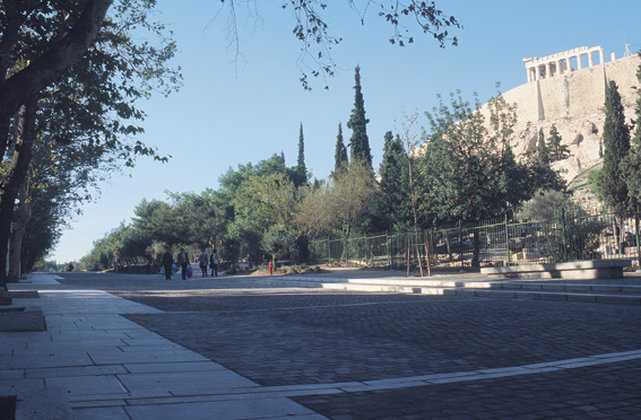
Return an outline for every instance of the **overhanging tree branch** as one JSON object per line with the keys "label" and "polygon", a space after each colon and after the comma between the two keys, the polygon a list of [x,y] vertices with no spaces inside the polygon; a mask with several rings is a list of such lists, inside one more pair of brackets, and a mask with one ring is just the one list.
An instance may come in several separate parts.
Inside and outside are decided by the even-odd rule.
{"label": "overhanging tree branch", "polygon": [[56,41],[52,42],[46,52],[36,59],[27,67],[9,78],[0,89],[0,116],[11,115],[17,111],[19,107],[49,84],[54,81],[70,66],[80,59],[95,40],[99,29],[113,0],[86,0],[84,8],[80,16],[74,25],[65,36]]}

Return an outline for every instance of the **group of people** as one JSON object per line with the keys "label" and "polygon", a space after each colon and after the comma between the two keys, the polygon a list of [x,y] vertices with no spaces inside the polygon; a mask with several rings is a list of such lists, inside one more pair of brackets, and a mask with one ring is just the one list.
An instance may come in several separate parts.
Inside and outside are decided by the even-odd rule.
{"label": "group of people", "polygon": [[[174,260],[181,271],[181,277],[183,281],[192,276],[190,275],[191,268],[189,255],[184,248],[181,248],[175,261],[171,252],[168,250],[163,254],[162,263],[166,280],[171,280],[174,270]],[[200,254],[199,261],[199,266],[201,270],[203,278],[208,276],[208,267],[211,271],[211,276],[218,277],[218,271],[219,259],[215,247],[210,254],[205,250]]]}
{"label": "group of people", "polygon": [[202,277],[207,277],[208,271],[208,265],[210,269],[212,277],[218,277],[218,269],[219,261],[216,249],[214,248],[211,254],[208,254],[206,250],[203,250],[199,258],[199,266],[201,270]]}

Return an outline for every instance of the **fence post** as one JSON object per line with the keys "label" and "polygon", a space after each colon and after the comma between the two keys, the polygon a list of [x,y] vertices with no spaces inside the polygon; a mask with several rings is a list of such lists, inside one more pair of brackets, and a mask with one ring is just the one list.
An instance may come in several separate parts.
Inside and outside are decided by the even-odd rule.
{"label": "fence post", "polygon": [[641,245],[639,242],[639,208],[637,207],[634,212],[634,236],[635,240],[634,242],[636,246],[637,250],[637,264],[641,269]]}
{"label": "fence post", "polygon": [[430,228],[429,235],[429,239],[427,235],[427,234],[424,233],[424,242],[426,257],[426,262],[427,274],[430,278],[432,274],[431,271],[430,250],[432,242],[432,231]]}
{"label": "fence post", "polygon": [[331,263],[331,249],[330,240],[328,237],[327,242],[327,255],[328,265],[332,264]]}
{"label": "fence post", "polygon": [[563,262],[567,260],[567,249],[566,218],[565,208],[561,207],[561,221],[562,243],[562,251],[561,256],[563,260]]}
{"label": "fence post", "polygon": [[391,240],[389,234],[386,234],[386,240],[387,256],[388,266],[388,270],[391,270],[392,266],[391,257],[391,246],[390,242]]}
{"label": "fence post", "polygon": [[505,231],[506,251],[506,257],[504,265],[508,267],[510,260],[510,249],[509,234],[508,219],[508,215],[506,211],[504,220],[505,222]]}
{"label": "fence post", "polygon": [[409,277],[410,271],[410,241],[409,234],[406,233],[406,277]]}

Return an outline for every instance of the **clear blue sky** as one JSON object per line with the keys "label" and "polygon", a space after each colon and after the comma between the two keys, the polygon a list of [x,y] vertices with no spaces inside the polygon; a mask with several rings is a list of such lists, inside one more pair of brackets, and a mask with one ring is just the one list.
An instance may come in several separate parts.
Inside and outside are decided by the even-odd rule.
{"label": "clear blue sky", "polygon": [[526,56],[540,56],[579,46],[599,45],[621,56],[626,41],[635,49],[641,47],[639,25],[641,3],[636,0],[609,2],[594,0],[537,1],[533,2],[505,0],[500,1],[438,0],[438,5],[448,13],[457,16],[465,27],[459,34],[460,46],[441,49],[428,37],[417,36],[417,44],[406,48],[393,47],[386,42],[390,32],[372,10],[362,27],[357,15],[345,6],[348,0],[331,0],[328,19],[334,33],[345,39],[333,54],[340,69],[325,92],[318,83],[312,92],[304,91],[298,81],[299,45],[292,35],[293,19],[277,0],[256,0],[260,16],[259,22],[240,16],[240,60],[235,66],[226,38],[226,18],[223,14],[215,20],[219,2],[210,0],[159,0],[156,17],[174,30],[179,49],[176,61],[183,69],[184,85],[180,92],[167,98],[156,96],[143,107],[148,114],[143,141],[174,157],[165,165],[142,159],[135,169],[113,178],[102,186],[102,194],[96,202],[85,205],[83,214],[71,221],[53,255],[58,261],[78,259],[90,249],[92,242],[131,216],[134,206],[143,199],[162,198],[165,191],[197,191],[217,186],[217,178],[231,166],[250,161],[255,162],[283,150],[289,165],[295,162],[299,121],[304,124],[307,165],[316,177],[325,178],[332,167],[337,123],[347,121],[353,102],[353,67],[361,65],[366,109],[370,121],[368,132],[376,166],[380,162],[384,131],[396,128],[405,112],[429,110],[435,104],[435,95],[461,89],[466,95],[477,91],[483,99],[492,95],[496,81],[506,90],[525,82],[526,78],[521,59]]}

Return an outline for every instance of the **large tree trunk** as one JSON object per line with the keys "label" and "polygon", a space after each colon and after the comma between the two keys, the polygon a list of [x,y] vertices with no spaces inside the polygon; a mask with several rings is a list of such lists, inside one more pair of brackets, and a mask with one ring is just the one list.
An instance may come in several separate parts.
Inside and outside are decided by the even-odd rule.
{"label": "large tree trunk", "polygon": [[472,258],[471,267],[476,269],[480,267],[480,239],[479,232],[476,228],[473,232],[473,254]]}
{"label": "large tree trunk", "polygon": [[432,239],[432,234],[430,230],[429,240],[426,234],[424,240],[425,255],[426,265],[427,274],[430,278],[432,274],[431,269],[431,258],[430,251]]}
{"label": "large tree trunk", "polygon": [[4,116],[0,116],[0,163],[3,161],[9,144],[10,115],[6,115]]}
{"label": "large tree trunk", "polygon": [[13,164],[10,172],[0,189],[0,286],[6,289],[7,271],[7,257],[11,226],[16,198],[26,179],[32,156],[34,137],[35,139],[35,116],[37,103],[35,99],[29,101],[23,108],[20,114],[18,123],[20,127],[12,160]]}
{"label": "large tree trunk", "polygon": [[19,207],[15,209],[13,225],[11,235],[9,251],[9,280],[18,281],[21,279],[23,273],[22,254],[22,245],[23,241],[31,215],[32,206],[28,198],[27,186],[28,182],[26,182],[20,195],[21,201]]}

